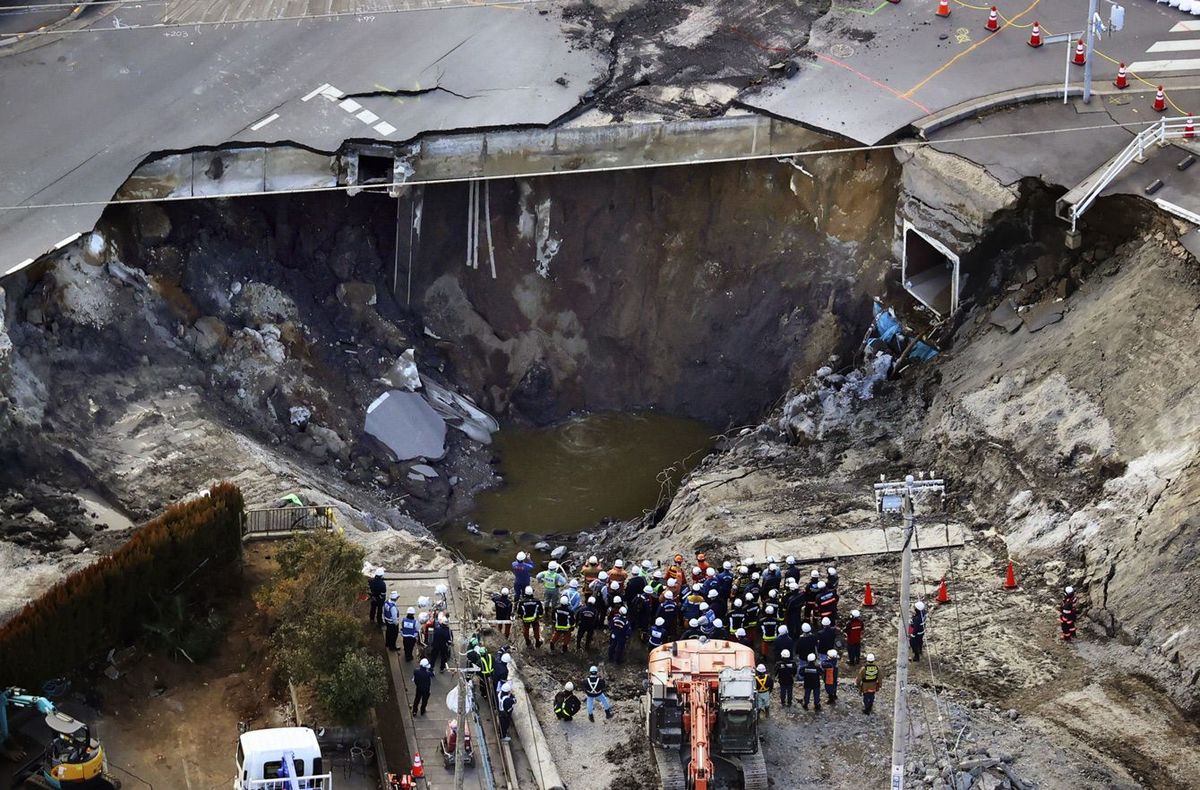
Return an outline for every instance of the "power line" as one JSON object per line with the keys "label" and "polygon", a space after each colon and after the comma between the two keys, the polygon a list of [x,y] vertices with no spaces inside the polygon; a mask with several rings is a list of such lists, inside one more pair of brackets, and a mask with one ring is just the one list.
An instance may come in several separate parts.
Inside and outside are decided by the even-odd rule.
{"label": "power line", "polygon": [[258,190],[208,195],[188,195],[32,204],[0,205],[0,212],[12,211],[94,207],[267,196],[276,195],[356,191],[376,193],[407,186],[448,184],[474,180],[488,181],[515,178],[531,178],[685,166],[706,165],[772,159],[781,161],[809,157],[895,150],[899,148],[922,148],[932,146],[1083,132],[1150,125],[1158,120],[1126,123],[1111,123],[1056,129],[1033,130],[932,140],[912,140],[883,144],[850,146],[788,153],[748,154],[696,160],[645,164],[613,165],[588,169],[540,171],[466,177],[451,177],[406,181],[394,181],[363,185],[340,185],[294,188],[278,190]]}

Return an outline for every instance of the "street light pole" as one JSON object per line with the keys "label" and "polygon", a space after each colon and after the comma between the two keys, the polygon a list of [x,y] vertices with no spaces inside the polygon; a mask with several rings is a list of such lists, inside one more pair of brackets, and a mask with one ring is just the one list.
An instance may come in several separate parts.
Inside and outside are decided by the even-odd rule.
{"label": "street light pole", "polygon": [[1096,28],[1096,21],[1098,17],[1098,0],[1089,0],[1089,8],[1085,30],[1087,38],[1086,47],[1087,49],[1084,70],[1083,103],[1090,104],[1092,93],[1092,73],[1093,59],[1095,52],[1094,44]]}
{"label": "street light pole", "polygon": [[912,545],[915,528],[915,498],[920,493],[933,493],[944,497],[944,483],[941,479],[917,480],[909,474],[904,481],[882,481],[874,486],[877,509],[880,513],[900,513],[903,518],[903,536],[897,648],[892,749],[891,790],[903,790],[907,740],[907,702],[909,647],[907,624],[910,600]]}

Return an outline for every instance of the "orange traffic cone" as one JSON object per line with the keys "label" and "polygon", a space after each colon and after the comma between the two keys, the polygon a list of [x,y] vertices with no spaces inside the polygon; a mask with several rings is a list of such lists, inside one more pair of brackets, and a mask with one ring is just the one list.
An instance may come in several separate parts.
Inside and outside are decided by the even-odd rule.
{"label": "orange traffic cone", "polygon": [[988,32],[995,32],[999,30],[999,25],[997,7],[993,5],[990,10],[989,16],[985,27]]}
{"label": "orange traffic cone", "polygon": [[1014,567],[1011,559],[1008,563],[1007,570],[1006,579],[1004,583],[1004,589],[1014,589],[1018,586],[1015,578]]}
{"label": "orange traffic cone", "polygon": [[1085,65],[1086,61],[1086,52],[1083,40],[1081,39],[1077,41],[1077,45],[1072,62],[1075,65]]}
{"label": "orange traffic cone", "polygon": [[871,607],[875,605],[874,597],[870,583],[867,583],[865,589],[863,604],[864,607]]}
{"label": "orange traffic cone", "polygon": [[1128,81],[1126,67],[1124,63],[1120,63],[1116,78],[1113,84],[1119,89],[1124,89],[1128,87]]}
{"label": "orange traffic cone", "polygon": [[950,602],[947,585],[945,578],[943,576],[936,598],[937,603],[942,604]]}
{"label": "orange traffic cone", "polygon": [[1190,114],[1186,120],[1184,130],[1183,137],[1190,140],[1195,138],[1194,119]]}
{"label": "orange traffic cone", "polygon": [[1029,41],[1027,42],[1030,47],[1037,48],[1041,47],[1043,44],[1041,34],[1040,24],[1036,21],[1033,24]]}
{"label": "orange traffic cone", "polygon": [[1163,86],[1159,85],[1157,89],[1156,95],[1154,99],[1153,106],[1154,111],[1159,112],[1164,112],[1166,109],[1166,99]]}
{"label": "orange traffic cone", "polygon": [[412,759],[412,771],[411,773],[414,778],[422,778],[424,775],[423,761],[418,751],[415,751]]}
{"label": "orange traffic cone", "polygon": [[937,16],[945,18],[945,17],[949,17],[951,12],[949,4],[949,0],[940,0],[936,13]]}

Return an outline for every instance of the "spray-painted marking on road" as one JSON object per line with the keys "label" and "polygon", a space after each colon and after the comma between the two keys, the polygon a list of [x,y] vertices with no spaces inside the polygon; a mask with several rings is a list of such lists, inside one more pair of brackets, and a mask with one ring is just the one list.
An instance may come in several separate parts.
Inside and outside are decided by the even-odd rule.
{"label": "spray-painted marking on road", "polygon": [[273,113],[252,125],[250,128],[253,131],[257,131],[268,125],[280,117],[279,113]]}
{"label": "spray-painted marking on road", "polygon": [[1154,43],[1151,47],[1147,49],[1147,53],[1164,52],[1172,52],[1194,50],[1200,49],[1200,39],[1186,39],[1184,40],[1158,41]]}
{"label": "spray-painted marking on road", "polygon": [[956,43],[962,44],[971,42],[970,32],[967,28],[963,27],[957,29],[955,32]]}
{"label": "spray-painted marking on road", "polygon": [[1184,71],[1200,71],[1200,59],[1169,59],[1165,60],[1141,61],[1132,63],[1128,67],[1128,71],[1140,73]]}
{"label": "spray-painted marking on road", "polygon": [[[337,103],[339,107],[373,129],[380,136],[387,137],[397,132],[397,127],[383,120],[375,113],[364,107],[354,99],[346,98],[346,93],[328,83],[324,83],[300,99],[306,102],[318,96],[322,96],[331,101]],[[377,84],[378,90],[387,90],[387,88]]]}
{"label": "spray-painted marking on road", "polygon": [[858,8],[849,7],[838,5],[836,10],[846,13],[853,13],[868,16],[873,16],[890,4],[887,0],[883,0],[880,4],[871,10],[866,10]]}
{"label": "spray-painted marking on road", "polygon": [[1200,32],[1200,21],[1183,21],[1185,22],[1180,22],[1173,26],[1169,32],[1173,33],[1188,32]]}

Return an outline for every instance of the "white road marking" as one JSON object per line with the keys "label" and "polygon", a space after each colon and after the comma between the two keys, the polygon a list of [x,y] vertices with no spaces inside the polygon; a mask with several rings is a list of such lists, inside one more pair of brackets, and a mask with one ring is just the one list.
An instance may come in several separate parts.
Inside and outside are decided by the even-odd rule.
{"label": "white road marking", "polygon": [[59,250],[71,243],[80,238],[82,232],[77,232],[63,239],[54,245],[54,250]]}
{"label": "white road marking", "polygon": [[354,113],[362,109],[361,105],[352,99],[347,99],[338,104],[342,109],[350,113]]}
{"label": "white road marking", "polygon": [[326,89],[331,88],[327,82],[318,87],[300,99],[303,102],[307,102],[319,95],[325,92]]}
{"label": "white road marking", "polygon": [[356,115],[359,120],[369,125],[374,123],[379,120],[379,116],[368,110],[365,109]]}
{"label": "white road marking", "polygon": [[1200,21],[1182,21],[1173,26],[1169,32],[1173,33],[1190,32],[1200,32]]}
{"label": "white road marking", "polygon": [[257,122],[250,127],[252,131],[257,131],[273,122],[280,117],[278,113],[275,113]]}
{"label": "white road marking", "polygon": [[1200,50],[1200,39],[1188,39],[1182,40],[1159,41],[1154,43],[1147,51],[1148,53],[1161,52],[1172,52],[1192,50]]}
{"label": "white road marking", "polygon": [[1136,73],[1183,71],[1200,71],[1200,59],[1171,59],[1169,60],[1143,61],[1132,63],[1127,67],[1129,71]]}
{"label": "white road marking", "polygon": [[11,268],[4,273],[4,276],[10,275],[30,265],[34,262],[34,258],[27,258],[27,259]]}
{"label": "white road marking", "polygon": [[383,136],[389,136],[395,132],[397,128],[384,121],[375,125],[374,128],[376,132]]}
{"label": "white road marking", "polygon": [[334,101],[340,100],[345,94],[334,86],[328,85],[321,92],[322,95]]}

